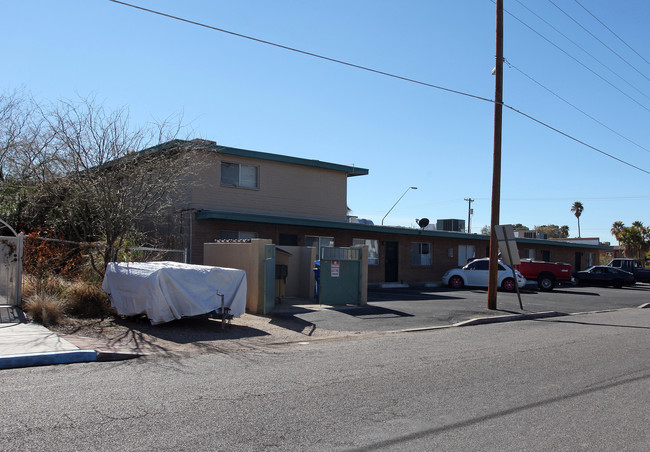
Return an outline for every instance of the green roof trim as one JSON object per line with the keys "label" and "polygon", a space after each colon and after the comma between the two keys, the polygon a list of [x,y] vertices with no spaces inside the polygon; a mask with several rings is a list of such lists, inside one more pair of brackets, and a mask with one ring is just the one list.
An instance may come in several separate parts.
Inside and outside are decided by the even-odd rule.
{"label": "green roof trim", "polygon": [[[489,236],[480,234],[470,234],[458,232],[424,230],[412,228],[372,225],[335,221],[266,215],[212,210],[198,210],[195,214],[195,220],[219,220],[286,225],[312,227],[330,229],[352,230],[365,232],[382,233],[437,238],[454,238],[470,240],[478,240],[489,242]],[[527,244],[532,244],[565,247],[606,250],[612,250],[613,246],[584,244],[537,239],[516,238],[516,243]]]}
{"label": "green roof trim", "polygon": [[229,155],[299,165],[342,172],[346,173],[348,177],[368,175],[369,169],[353,166],[343,165],[316,160],[262,152],[230,147],[218,145],[213,141],[197,139],[189,141],[176,139],[150,148],[145,149],[139,152],[140,155],[148,155],[153,153],[183,147]]}
{"label": "green roof trim", "polygon": [[331,170],[344,172],[350,177],[370,174],[368,169],[353,166],[343,165],[320,161],[320,160],[307,159],[282,155],[262,152],[215,145],[213,148],[208,148],[207,150],[223,154],[280,162]]}

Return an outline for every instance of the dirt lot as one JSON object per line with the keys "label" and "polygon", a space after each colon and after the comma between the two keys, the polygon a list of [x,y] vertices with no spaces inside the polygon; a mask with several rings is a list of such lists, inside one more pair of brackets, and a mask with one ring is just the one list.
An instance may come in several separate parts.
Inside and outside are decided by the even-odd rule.
{"label": "dirt lot", "polygon": [[60,324],[48,328],[79,347],[108,352],[127,353],[136,353],[150,355],[183,356],[204,353],[229,353],[246,349],[265,349],[280,344],[318,339],[344,337],[352,333],[319,329],[283,319],[248,314],[244,314],[223,328],[220,321],[203,317],[182,319],[158,325],[151,325],[147,318],[110,317],[105,319],[85,319],[67,318]]}

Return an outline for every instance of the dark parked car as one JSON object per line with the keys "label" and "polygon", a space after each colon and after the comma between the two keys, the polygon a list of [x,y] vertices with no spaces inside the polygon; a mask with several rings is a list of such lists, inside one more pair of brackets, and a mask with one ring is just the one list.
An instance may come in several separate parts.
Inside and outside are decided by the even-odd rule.
{"label": "dark parked car", "polygon": [[621,288],[625,285],[632,285],[636,282],[633,274],[617,268],[605,266],[594,266],[586,270],[576,272],[572,275],[578,285],[591,285],[612,286],[617,288]]}

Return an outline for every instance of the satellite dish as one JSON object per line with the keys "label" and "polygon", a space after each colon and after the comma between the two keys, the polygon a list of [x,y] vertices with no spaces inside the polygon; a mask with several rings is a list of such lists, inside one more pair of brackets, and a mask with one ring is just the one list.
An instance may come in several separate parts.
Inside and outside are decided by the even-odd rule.
{"label": "satellite dish", "polygon": [[423,229],[427,226],[428,226],[430,222],[429,219],[425,218],[421,218],[423,219],[416,220],[417,224]]}

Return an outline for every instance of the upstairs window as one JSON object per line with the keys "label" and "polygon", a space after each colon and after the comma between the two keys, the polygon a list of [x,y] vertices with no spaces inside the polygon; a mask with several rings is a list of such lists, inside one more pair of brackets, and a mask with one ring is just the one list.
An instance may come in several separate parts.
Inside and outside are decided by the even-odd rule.
{"label": "upstairs window", "polygon": [[221,162],[221,185],[233,187],[251,188],[255,189],[259,188],[258,177],[258,173],[259,171],[257,166],[225,162]]}

